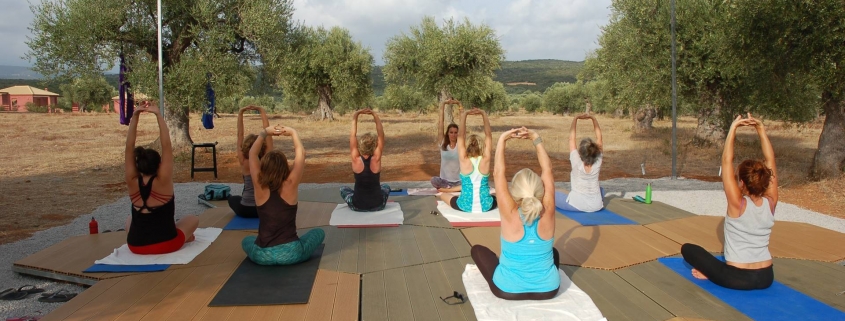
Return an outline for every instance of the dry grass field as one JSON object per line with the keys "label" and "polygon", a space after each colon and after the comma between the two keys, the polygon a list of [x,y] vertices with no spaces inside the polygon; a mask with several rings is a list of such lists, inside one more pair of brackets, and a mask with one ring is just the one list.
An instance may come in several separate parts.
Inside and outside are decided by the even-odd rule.
{"label": "dry grass field", "polygon": [[[28,237],[33,232],[64,224],[126,194],[123,178],[123,149],[127,127],[119,124],[116,114],[34,114],[0,113],[0,244]],[[805,179],[821,129],[821,122],[798,126],[774,122],[765,122],[777,156],[782,201],[830,215],[845,218],[845,179],[810,182]],[[624,177],[642,177],[640,163],[646,163],[646,179],[671,176],[671,120],[655,121],[655,130],[645,133],[634,132],[631,119],[616,119],[599,116],[604,135],[605,155],[601,179]],[[383,181],[426,180],[439,173],[439,153],[435,144],[436,119],[434,115],[425,115],[388,113],[382,116],[387,137],[382,176]],[[315,122],[296,114],[271,115],[271,122],[293,127],[300,132],[308,156],[304,183],[353,182],[348,156],[349,115],[341,116],[335,122]],[[567,158],[568,129],[573,117],[545,114],[491,115],[494,141],[503,130],[522,125],[538,130],[544,138],[552,158],[557,181],[568,181],[570,167]],[[717,182],[721,151],[718,147],[701,147],[690,145],[695,119],[683,118],[678,120],[678,167],[680,176]],[[235,154],[236,115],[227,115],[215,120],[215,130],[202,129],[199,115],[191,115],[191,134],[195,142],[218,142],[219,182],[242,183]],[[524,166],[539,170],[530,141],[516,141],[509,144],[508,176]],[[736,159],[761,158],[759,143],[752,129],[743,129],[738,136]],[[138,144],[149,144],[159,136],[153,115],[142,115],[139,131]],[[190,182],[190,149],[177,154],[176,182]],[[258,115],[248,115],[245,120],[247,132],[257,132],[262,125]],[[359,132],[374,131],[372,119],[362,115]],[[481,133],[481,118],[471,118],[468,125],[471,132]],[[291,152],[292,144],[285,138],[276,138],[276,147]],[[579,127],[579,136],[592,135],[592,127],[585,121]],[[197,173],[195,181],[214,181],[212,173]],[[210,153],[199,153],[199,162],[210,164]]]}

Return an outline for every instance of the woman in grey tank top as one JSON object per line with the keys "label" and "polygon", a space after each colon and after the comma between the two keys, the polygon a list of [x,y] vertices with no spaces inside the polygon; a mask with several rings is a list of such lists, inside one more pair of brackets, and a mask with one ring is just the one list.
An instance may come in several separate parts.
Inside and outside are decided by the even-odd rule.
{"label": "woman in grey tank top", "polygon": [[[244,188],[241,196],[233,195],[228,200],[229,205],[236,215],[248,218],[258,218],[255,200],[253,183],[250,175],[249,162],[249,151],[258,136],[254,134],[250,134],[244,137],[244,121],[243,116],[246,111],[258,111],[261,117],[263,128],[269,127],[269,120],[263,108],[251,105],[240,109],[238,116],[237,131],[237,146],[236,144],[237,155],[244,181]],[[273,142],[272,137],[268,135],[265,139],[264,143],[258,155],[259,159],[268,151],[273,150]]]}
{"label": "woman in grey tank top", "polygon": [[[772,259],[768,249],[769,238],[774,221],[774,212],[778,200],[777,175],[774,152],[761,121],[753,118],[749,113],[747,118],[737,117],[732,124],[727,136],[722,157],[722,179],[728,205],[725,220],[725,263],[714,257],[701,247],[694,244],[684,244],[681,249],[683,257],[693,268],[691,272],[697,279],[708,279],[716,284],[727,288],[743,290],[766,289],[773,283]],[[735,176],[733,167],[734,151],[734,142],[737,129],[746,126],[755,128],[761,142],[764,161],[752,160],[744,160],[738,167]]]}

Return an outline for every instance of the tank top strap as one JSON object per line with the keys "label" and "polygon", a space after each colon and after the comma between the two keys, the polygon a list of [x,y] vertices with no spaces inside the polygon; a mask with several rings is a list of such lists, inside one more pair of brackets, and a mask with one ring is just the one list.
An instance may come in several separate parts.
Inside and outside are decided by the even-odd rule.
{"label": "tank top strap", "polygon": [[524,223],[524,216],[520,208],[518,208],[518,211],[520,218],[521,223],[522,221],[524,233],[523,240],[539,239],[538,230],[537,232],[538,223],[536,219],[534,222],[528,223]]}
{"label": "tank top strap", "polygon": [[143,204],[143,208],[147,208],[146,203],[152,191],[153,181],[154,180],[156,176],[155,175],[151,176],[150,180],[148,181],[146,185],[143,183],[143,176],[139,174],[138,180],[139,186],[139,190]]}
{"label": "tank top strap", "polygon": [[473,166],[473,173],[480,173],[478,168],[480,163],[481,157],[472,157],[474,158],[470,158],[470,160]]}
{"label": "tank top strap", "polygon": [[365,172],[372,173],[371,169],[370,168],[370,164],[372,156],[368,157],[370,158],[366,158],[363,156],[361,156],[361,160],[362,160],[364,167],[364,171],[363,169],[362,173]]}

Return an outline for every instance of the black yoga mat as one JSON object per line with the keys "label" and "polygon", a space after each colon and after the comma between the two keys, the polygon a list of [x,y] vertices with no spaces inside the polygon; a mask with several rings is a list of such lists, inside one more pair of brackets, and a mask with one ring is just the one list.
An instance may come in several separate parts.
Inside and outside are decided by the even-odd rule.
{"label": "black yoga mat", "polygon": [[325,245],[321,244],[308,260],[294,265],[278,266],[264,266],[256,264],[247,258],[243,261],[207,306],[239,306],[262,305],[303,304],[308,302],[316,276],[323,250]]}

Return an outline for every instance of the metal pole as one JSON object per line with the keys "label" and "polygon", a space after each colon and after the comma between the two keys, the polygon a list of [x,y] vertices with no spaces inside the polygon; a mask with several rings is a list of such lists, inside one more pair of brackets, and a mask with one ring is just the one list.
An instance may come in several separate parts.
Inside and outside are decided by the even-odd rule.
{"label": "metal pole", "polygon": [[676,41],[675,28],[676,24],[675,13],[675,0],[671,0],[671,33],[672,41],[671,45],[672,55],[672,180],[677,179],[677,103],[676,68]]}
{"label": "metal pole", "polygon": [[158,73],[159,95],[159,106],[162,117],[165,117],[164,103],[163,84],[162,57],[162,9],[161,0],[157,0],[158,32]]}

